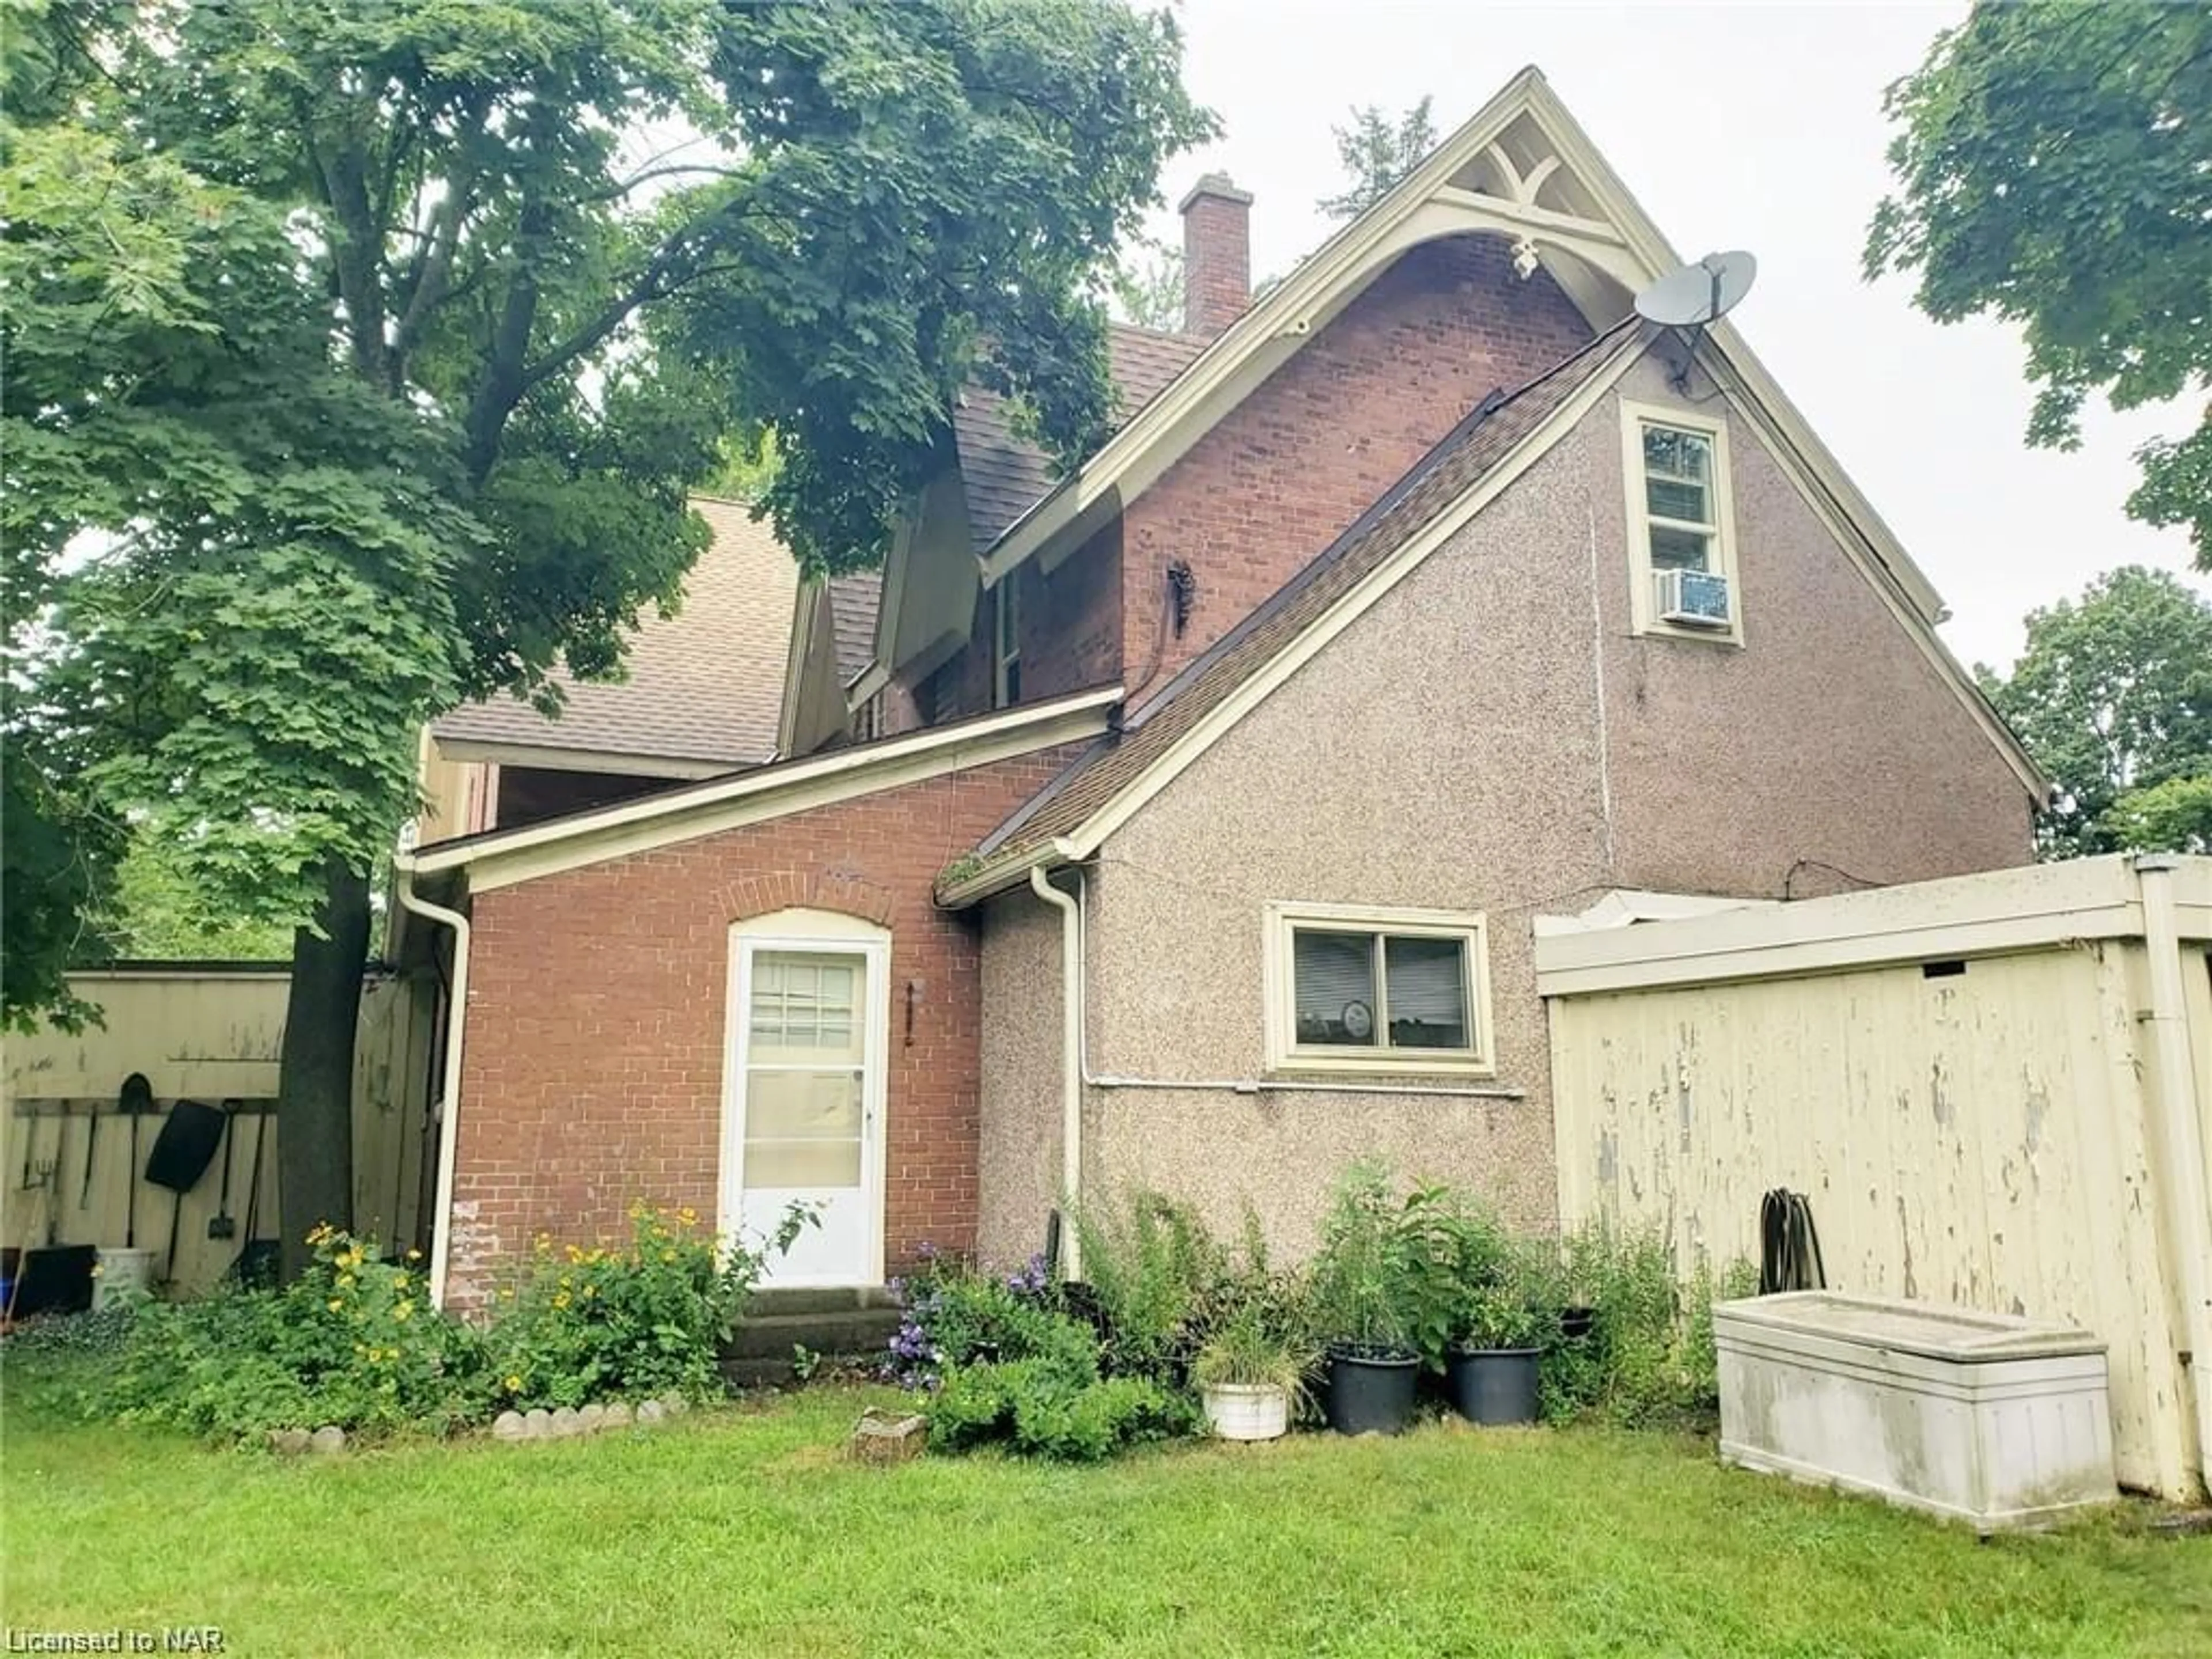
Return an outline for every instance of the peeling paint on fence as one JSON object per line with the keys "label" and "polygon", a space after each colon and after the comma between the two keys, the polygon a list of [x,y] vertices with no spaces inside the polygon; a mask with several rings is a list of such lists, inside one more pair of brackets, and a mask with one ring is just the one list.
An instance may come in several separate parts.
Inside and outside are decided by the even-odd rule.
{"label": "peeling paint on fence", "polygon": [[[2147,994],[2142,946],[2121,941],[2096,951],[2057,948],[1971,959],[1964,972],[1928,980],[1917,964],[1555,996],[1549,1001],[1562,1223],[1571,1226],[1596,1213],[1667,1229],[1683,1266],[1757,1252],[1759,1199],[1784,1186],[1809,1194],[1832,1285],[1853,1291],[1931,1298],[2087,1326],[2108,1340],[2116,1460],[2124,1482],[2179,1497],[2191,1492],[2194,1443],[2173,1277],[2164,1262],[2145,1107],[2140,1012]],[[2212,1048],[2212,1000],[2200,975],[2192,1023],[2200,1057]]]}

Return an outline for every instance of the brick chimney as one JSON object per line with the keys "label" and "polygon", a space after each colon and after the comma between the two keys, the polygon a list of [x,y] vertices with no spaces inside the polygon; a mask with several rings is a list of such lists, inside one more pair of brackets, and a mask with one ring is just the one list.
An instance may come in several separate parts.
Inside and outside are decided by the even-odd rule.
{"label": "brick chimney", "polygon": [[1184,222],[1185,332],[1209,338],[1224,331],[1250,304],[1249,193],[1237,188],[1224,173],[1203,175],[1179,206]]}

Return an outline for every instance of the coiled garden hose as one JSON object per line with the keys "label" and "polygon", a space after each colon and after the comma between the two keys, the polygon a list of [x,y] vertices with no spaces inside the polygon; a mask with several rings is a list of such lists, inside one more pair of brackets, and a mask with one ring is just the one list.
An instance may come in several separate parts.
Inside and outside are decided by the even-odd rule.
{"label": "coiled garden hose", "polygon": [[1779,1187],[1764,1194],[1760,1212],[1761,1254],[1759,1294],[1826,1288],[1825,1267],[1808,1198]]}

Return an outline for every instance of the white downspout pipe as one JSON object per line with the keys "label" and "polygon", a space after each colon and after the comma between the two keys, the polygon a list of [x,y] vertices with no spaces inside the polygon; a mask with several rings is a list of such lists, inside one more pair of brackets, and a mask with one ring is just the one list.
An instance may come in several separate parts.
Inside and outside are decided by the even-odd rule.
{"label": "white downspout pipe", "polygon": [[2198,1474],[2212,1490],[2212,1199],[2208,1199],[2205,1153],[2187,1024],[2179,937],[2172,881],[2179,862],[2172,856],[2144,855],[2133,860],[2142,901],[2150,994],[2148,1018],[2154,1046],[2156,1085],[2146,1099],[2158,1120],[2162,1209],[2167,1218],[2166,1245],[2173,1259],[2183,1302],[2183,1335],[2191,1350],[2189,1368],[2195,1407]]}
{"label": "white downspout pipe", "polygon": [[1064,1225],[1060,1233],[1063,1273],[1071,1279],[1080,1275],[1080,1251],[1073,1212],[1080,1200],[1084,1010],[1082,945],[1077,900],[1052,884],[1040,865],[1030,870],[1030,886],[1037,896],[1060,911],[1061,925],[1062,1036],[1061,1040],[1062,1135],[1061,1183]]}
{"label": "white downspout pipe", "polygon": [[453,1227],[453,1200],[463,1042],[466,1017],[471,938],[470,920],[465,913],[426,901],[413,890],[415,864],[411,853],[395,854],[396,896],[403,909],[452,929],[454,934],[453,963],[448,999],[443,1076],[441,1085],[438,1164],[429,1278],[429,1297],[433,1306],[442,1309],[445,1303]]}

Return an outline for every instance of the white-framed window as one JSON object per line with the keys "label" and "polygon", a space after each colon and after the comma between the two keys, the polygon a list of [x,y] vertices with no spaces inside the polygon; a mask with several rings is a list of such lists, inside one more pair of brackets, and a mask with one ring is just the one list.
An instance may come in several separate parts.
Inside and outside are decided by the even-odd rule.
{"label": "white-framed window", "polygon": [[1636,631],[1741,643],[1742,595],[1736,565],[1726,427],[1723,422],[1688,411],[1623,400],[1623,441],[1633,619]]}
{"label": "white-framed window", "polygon": [[994,707],[1004,708],[1018,703],[1021,696],[1019,571],[1009,573],[994,590]]}
{"label": "white-framed window", "polygon": [[1480,913],[1283,902],[1267,907],[1266,946],[1267,1055],[1270,1070],[1486,1073],[1493,1070],[1486,920]]}

